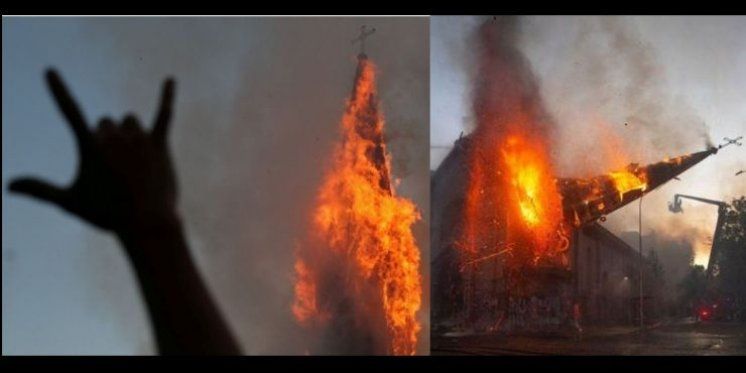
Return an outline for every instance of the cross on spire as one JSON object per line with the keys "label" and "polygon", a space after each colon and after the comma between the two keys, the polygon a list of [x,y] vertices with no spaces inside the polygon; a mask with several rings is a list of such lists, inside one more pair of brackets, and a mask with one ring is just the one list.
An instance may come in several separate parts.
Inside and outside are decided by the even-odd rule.
{"label": "cross on spire", "polygon": [[360,53],[360,54],[364,55],[365,53],[365,39],[374,33],[376,31],[375,27],[369,30],[368,31],[366,25],[362,25],[360,29],[360,35],[354,39],[352,40],[352,44],[354,44],[359,41],[361,46]]}
{"label": "cross on spire", "polygon": [[722,147],[732,144],[734,144],[738,146],[742,146],[742,144],[740,141],[743,137],[744,136],[740,136],[733,139],[726,137],[724,137],[723,141],[724,139],[725,143],[719,146]]}

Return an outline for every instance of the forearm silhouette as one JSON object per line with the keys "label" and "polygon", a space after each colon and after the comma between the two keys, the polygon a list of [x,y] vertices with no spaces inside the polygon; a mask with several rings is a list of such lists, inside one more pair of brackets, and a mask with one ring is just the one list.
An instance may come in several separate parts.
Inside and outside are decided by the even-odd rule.
{"label": "forearm silhouette", "polygon": [[90,129],[83,115],[58,74],[52,69],[45,74],[48,86],[58,106],[74,133],[80,160],[75,180],[69,187],[59,187],[37,178],[25,177],[13,180],[8,187],[10,191],[53,204],[97,227],[114,233],[122,244],[129,259],[135,269],[155,333],[160,354],[239,354],[240,350],[229,329],[206,288],[191,258],[177,210],[177,184],[168,144],[168,135],[176,86],[172,78],[164,81],[160,105],[151,131],[144,130],[135,115],[129,114],[119,124],[108,118],[101,119],[95,131]]}

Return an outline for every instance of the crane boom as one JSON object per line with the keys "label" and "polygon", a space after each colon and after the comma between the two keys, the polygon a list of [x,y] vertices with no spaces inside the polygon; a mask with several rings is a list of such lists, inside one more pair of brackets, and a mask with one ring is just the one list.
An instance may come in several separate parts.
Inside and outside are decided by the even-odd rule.
{"label": "crane boom", "polygon": [[694,196],[679,194],[675,194],[673,203],[669,203],[669,210],[674,213],[683,212],[682,205],[682,199],[686,198],[700,202],[718,206],[718,217],[715,232],[713,236],[712,245],[707,268],[707,278],[710,279],[712,275],[714,265],[718,259],[719,251],[719,247],[718,243],[721,232],[725,214],[728,204],[722,201],[713,200]]}
{"label": "crane boom", "polygon": [[679,205],[681,204],[681,199],[684,198],[695,200],[701,202],[715,205],[724,207],[728,204],[726,202],[713,200],[700,197],[693,196],[680,194],[676,194],[674,198],[674,204]]}

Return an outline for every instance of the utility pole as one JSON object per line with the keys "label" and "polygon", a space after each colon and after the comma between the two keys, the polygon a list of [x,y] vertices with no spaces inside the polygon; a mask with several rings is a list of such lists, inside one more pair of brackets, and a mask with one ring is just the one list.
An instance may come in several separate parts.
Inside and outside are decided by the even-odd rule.
{"label": "utility pole", "polygon": [[644,329],[644,314],[643,305],[644,307],[643,298],[643,284],[644,262],[643,257],[642,234],[642,204],[643,196],[641,195],[639,204],[638,219],[639,217],[638,226],[638,234],[639,242],[638,240],[639,256],[639,310],[640,326],[640,330],[641,336]]}

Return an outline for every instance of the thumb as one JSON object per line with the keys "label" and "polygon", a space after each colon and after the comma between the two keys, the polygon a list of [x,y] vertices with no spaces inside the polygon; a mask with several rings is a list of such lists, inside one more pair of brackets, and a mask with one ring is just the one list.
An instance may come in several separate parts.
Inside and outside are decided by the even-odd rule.
{"label": "thumb", "polygon": [[10,182],[8,189],[12,192],[25,195],[44,201],[63,206],[66,193],[65,189],[58,187],[36,178],[28,177],[20,177]]}

